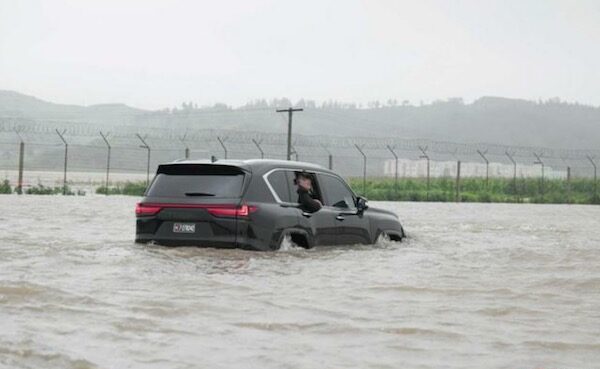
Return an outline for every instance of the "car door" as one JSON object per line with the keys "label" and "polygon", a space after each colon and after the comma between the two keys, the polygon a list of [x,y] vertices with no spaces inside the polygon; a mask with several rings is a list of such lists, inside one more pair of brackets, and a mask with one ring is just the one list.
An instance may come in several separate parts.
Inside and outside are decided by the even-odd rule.
{"label": "car door", "polygon": [[[332,245],[336,244],[337,231],[336,230],[335,217],[337,216],[337,212],[330,208],[325,207],[313,213],[305,212],[300,209],[296,209],[300,213],[299,222],[302,228],[306,229],[313,237],[313,241],[314,245]],[[296,172],[291,170],[287,171],[288,179],[292,193],[292,201],[298,203],[297,186],[295,182]],[[315,193],[320,194],[320,187],[315,174],[311,173],[313,176],[313,189]]]}
{"label": "car door", "polygon": [[364,212],[358,212],[356,206],[356,197],[347,184],[340,177],[330,174],[323,173],[318,176],[320,186],[324,193],[325,208],[327,208],[335,214],[336,238],[336,244],[366,244],[371,243],[369,218],[365,216]]}
{"label": "car door", "polygon": [[292,195],[288,180],[287,173],[283,170],[273,170],[266,174],[264,178],[273,195],[274,199],[277,204],[266,203],[261,205],[266,210],[260,213],[267,213],[266,209],[270,210],[264,219],[265,224],[262,225],[264,229],[271,229],[279,234],[297,226],[300,214],[297,209],[291,206],[282,206],[282,204],[292,204]]}

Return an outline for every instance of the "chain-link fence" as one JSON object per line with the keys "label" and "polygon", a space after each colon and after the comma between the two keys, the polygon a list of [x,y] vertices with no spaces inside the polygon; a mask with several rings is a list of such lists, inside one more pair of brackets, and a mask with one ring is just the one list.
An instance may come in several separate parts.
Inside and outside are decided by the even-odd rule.
{"label": "chain-link fence", "polygon": [[[158,164],[188,157],[192,159],[208,159],[214,156],[219,159],[243,159],[258,158],[285,159],[287,151],[287,134],[231,130],[202,130],[171,128],[140,128],[136,126],[113,127],[110,131],[102,131],[81,123],[41,121],[0,118],[0,175],[16,185],[21,180],[25,188],[39,183],[61,185],[65,178],[68,183],[96,185],[116,183],[131,180],[146,180],[153,172]],[[565,179],[579,177],[597,180],[597,160],[600,156],[599,150],[572,150],[535,147],[520,147],[491,144],[471,144],[388,137],[353,137],[311,136],[294,134],[292,147],[292,159],[314,163],[331,168],[345,177],[358,177],[362,178],[387,177],[400,181],[404,178],[422,178],[427,180],[440,177],[465,178],[516,178]]]}

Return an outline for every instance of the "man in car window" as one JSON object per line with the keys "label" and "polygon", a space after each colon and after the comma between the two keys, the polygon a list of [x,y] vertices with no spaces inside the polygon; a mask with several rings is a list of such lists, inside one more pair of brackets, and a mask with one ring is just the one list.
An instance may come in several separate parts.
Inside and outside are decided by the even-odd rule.
{"label": "man in car window", "polygon": [[298,202],[302,210],[308,212],[315,212],[321,209],[322,205],[321,201],[318,200],[313,192],[312,185],[312,179],[310,174],[306,173],[298,173],[296,177],[296,183],[298,187],[297,191],[298,195]]}

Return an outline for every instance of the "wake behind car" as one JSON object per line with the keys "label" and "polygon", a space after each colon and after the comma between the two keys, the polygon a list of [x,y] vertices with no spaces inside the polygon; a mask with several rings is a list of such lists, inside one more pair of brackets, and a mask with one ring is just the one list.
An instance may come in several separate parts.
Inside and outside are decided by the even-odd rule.
{"label": "wake behind car", "polygon": [[[286,237],[291,239],[296,245],[308,248],[325,245],[374,244],[381,236],[399,242],[405,235],[397,215],[389,211],[368,207],[366,199],[356,195],[342,178],[332,171],[314,164],[299,161],[257,160],[180,161],[159,165],[155,178],[148,187],[142,201],[136,205],[136,242],[141,243],[151,242],[163,245],[192,245],[205,247],[234,248],[257,250],[278,250]],[[302,210],[298,200],[296,179],[300,174],[311,177],[315,196],[323,205],[322,209],[311,213]]]}

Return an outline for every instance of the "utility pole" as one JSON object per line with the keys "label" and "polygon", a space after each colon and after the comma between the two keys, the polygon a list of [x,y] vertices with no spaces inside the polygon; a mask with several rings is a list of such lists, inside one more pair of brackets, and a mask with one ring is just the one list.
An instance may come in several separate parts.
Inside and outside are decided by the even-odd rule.
{"label": "utility pole", "polygon": [[419,146],[419,150],[423,153],[420,157],[422,159],[426,159],[427,163],[427,181],[426,198],[427,202],[429,200],[430,184],[430,158],[427,153],[428,146],[423,147]]}
{"label": "utility pole", "polygon": [[482,157],[486,164],[486,189],[489,189],[489,161],[485,155],[486,153],[487,155],[488,150],[486,150],[483,152],[479,150],[477,150],[477,153]]}
{"label": "utility pole", "polygon": [[390,145],[386,145],[388,150],[391,152],[395,159],[395,165],[394,177],[395,190],[397,196],[398,190],[398,157],[394,150]]}
{"label": "utility pole", "polygon": [[150,185],[149,184],[150,161],[151,155],[151,149],[150,147],[142,136],[138,134],[135,134],[142,143],[141,148],[145,148],[147,151],[147,175],[146,186]]}
{"label": "utility pole", "polygon": [[107,146],[107,154],[106,175],[106,183],[105,185],[106,195],[109,195],[109,173],[110,169],[111,151],[111,146],[108,140],[108,135],[110,134],[105,134],[101,131],[100,130],[100,134],[104,141]]}
{"label": "utility pole", "polygon": [[66,195],[67,191],[67,175],[68,155],[68,144],[64,137],[66,130],[65,128],[61,133],[57,128],[55,131],[62,141],[65,146],[64,161],[63,183],[63,195]]}
{"label": "utility pole", "polygon": [[287,160],[291,160],[292,150],[292,120],[293,112],[298,112],[303,111],[303,108],[291,108],[291,107],[287,109],[278,109],[275,111],[279,113],[283,112],[287,112],[288,114],[288,124],[287,145]]}

